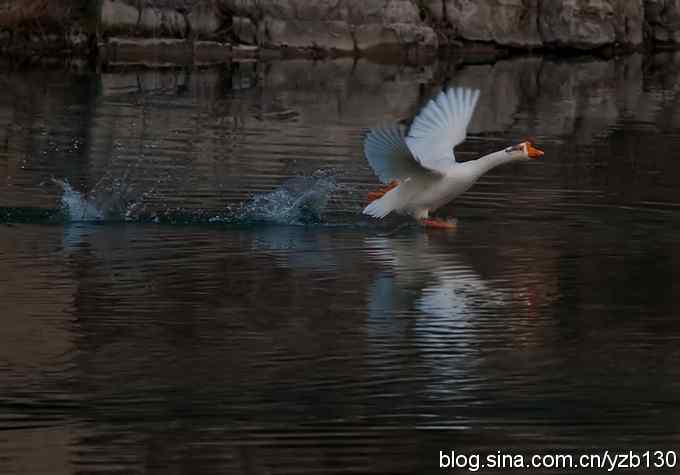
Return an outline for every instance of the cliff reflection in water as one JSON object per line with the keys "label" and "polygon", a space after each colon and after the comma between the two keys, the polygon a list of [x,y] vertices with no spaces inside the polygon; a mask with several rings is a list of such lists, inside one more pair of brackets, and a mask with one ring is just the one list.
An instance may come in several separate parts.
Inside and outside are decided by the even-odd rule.
{"label": "cliff reflection in water", "polygon": [[[90,194],[110,219],[130,213],[145,219],[177,213],[211,214],[247,200],[253,193],[273,191],[285,178],[326,168],[341,175],[341,181],[361,193],[355,196],[341,193],[329,204],[331,211],[358,211],[357,200],[376,181],[361,158],[361,136],[365,129],[386,121],[407,119],[444,83],[478,87],[483,91],[471,127],[471,137],[458,154],[465,160],[532,135],[544,144],[552,159],[528,172],[513,169],[496,171],[461,201],[466,204],[507,204],[516,197],[543,207],[571,202],[577,193],[586,201],[610,204],[622,200],[631,205],[669,201],[665,196],[677,183],[677,173],[657,174],[659,168],[677,167],[670,157],[678,144],[673,134],[678,122],[676,77],[680,69],[680,55],[665,53],[646,58],[634,55],[607,61],[598,59],[557,61],[535,57],[513,59],[489,65],[456,65],[443,63],[418,68],[339,60],[324,62],[292,61],[241,65],[232,69],[209,69],[90,74],[52,73],[7,73],[4,79],[6,93],[0,99],[0,155],[7,179],[0,183],[0,196],[3,206],[35,209],[54,208],[60,189],[43,186],[53,178],[68,181],[76,190]],[[646,140],[650,132],[671,134],[667,140]],[[615,168],[617,173],[591,173],[594,167]],[[495,186],[499,177],[511,177],[503,188]],[[632,189],[625,187],[633,179],[642,181]],[[556,186],[549,190],[544,184],[553,180]]]}
{"label": "cliff reflection in water", "polygon": [[[341,60],[317,63],[298,61],[244,64],[232,68],[90,74],[17,72],[4,74],[0,108],[0,428],[0,472],[5,473],[300,473],[327,473],[337,467],[352,473],[435,473],[438,449],[484,452],[665,446],[679,438],[680,355],[674,297],[678,292],[680,169],[675,152],[680,144],[677,77],[680,55],[561,61],[529,56],[486,65],[437,64],[418,68]],[[360,153],[363,130],[387,120],[406,119],[445,82],[483,88],[479,107],[459,156],[465,160],[533,134],[547,152],[543,163],[495,170],[443,213],[459,217],[456,232],[425,232],[394,219],[378,225],[358,217],[366,192],[377,184]],[[65,191],[51,179],[64,180],[106,219],[103,223],[65,223],[53,218]],[[222,219],[252,205],[260,212],[251,221]],[[273,218],[292,211],[303,213],[290,227]]]}

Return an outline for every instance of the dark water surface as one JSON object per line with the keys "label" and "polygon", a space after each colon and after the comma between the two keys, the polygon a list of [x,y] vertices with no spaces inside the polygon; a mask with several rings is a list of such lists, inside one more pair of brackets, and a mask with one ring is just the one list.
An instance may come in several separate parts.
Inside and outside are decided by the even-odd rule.
{"label": "dark water surface", "polygon": [[[607,60],[522,58],[485,65],[437,64],[420,68],[349,61],[248,63],[214,69],[88,73],[39,71],[2,73],[0,98],[0,474],[141,473],[438,473],[439,450],[475,453],[677,448],[680,441],[680,324],[675,306],[680,261],[680,54]],[[366,127],[409,117],[444,84],[481,87],[482,93],[468,140],[456,155],[468,160],[532,135],[547,153],[543,162],[497,168],[442,214],[459,217],[455,232],[424,231],[395,218],[379,225],[359,215],[366,195],[377,183],[362,157],[360,142]]]}

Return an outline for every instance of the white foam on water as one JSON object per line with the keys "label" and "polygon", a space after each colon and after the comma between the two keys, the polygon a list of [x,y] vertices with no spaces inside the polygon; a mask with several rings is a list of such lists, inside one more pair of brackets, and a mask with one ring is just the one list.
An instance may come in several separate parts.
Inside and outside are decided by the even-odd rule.
{"label": "white foam on water", "polygon": [[333,176],[312,176],[304,177],[294,177],[287,181],[274,191],[257,195],[244,205],[238,217],[242,221],[262,221],[280,224],[304,224],[320,222],[324,211],[332,193],[338,186]]}
{"label": "white foam on water", "polygon": [[61,209],[66,220],[72,222],[85,222],[100,221],[104,220],[104,213],[97,208],[96,204],[89,199],[85,197],[79,192],[73,189],[67,181],[53,179],[53,182],[59,185],[63,191],[61,198]]}
{"label": "white foam on water", "polygon": [[[328,174],[318,173],[311,176],[300,176],[289,179],[273,191],[256,195],[249,201],[239,206],[226,209],[224,214],[211,217],[199,217],[198,221],[213,223],[227,223],[262,222],[275,224],[302,225],[320,223],[332,193],[338,188],[335,177]],[[94,199],[76,190],[65,180],[51,179],[54,183],[59,185],[62,189],[60,208],[66,222],[92,222],[116,220],[130,221],[147,220],[158,223],[161,219],[156,215],[146,216],[143,201],[133,201],[122,207],[118,200],[109,200],[109,205],[98,206]],[[181,215],[177,220],[184,222]]]}

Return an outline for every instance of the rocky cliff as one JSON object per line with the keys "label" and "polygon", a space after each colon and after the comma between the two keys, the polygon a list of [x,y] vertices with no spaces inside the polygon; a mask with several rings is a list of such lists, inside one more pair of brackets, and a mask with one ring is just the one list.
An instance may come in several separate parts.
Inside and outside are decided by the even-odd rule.
{"label": "rocky cliff", "polygon": [[105,27],[126,26],[181,33],[222,34],[242,43],[270,47],[313,47],[346,51],[366,51],[376,47],[417,45],[431,47],[465,41],[525,49],[548,48],[567,48],[587,50],[610,46],[639,47],[647,40],[653,43],[669,44],[680,43],[680,2],[673,0],[317,0],[156,0],[142,2],[136,0],[103,0],[103,21]]}
{"label": "rocky cliff", "polygon": [[[414,47],[427,49],[470,42],[492,46],[522,49],[561,49],[590,50],[606,47],[635,49],[644,46],[672,46],[680,44],[680,1],[676,0],[97,0],[91,3],[80,0],[58,0],[58,4],[72,3],[75,8],[67,8],[70,18],[60,20],[62,24],[80,24],[83,31],[105,37],[114,35],[211,39],[270,48],[302,48],[349,53],[363,53],[386,47],[402,50]],[[14,2],[0,0],[0,26],[5,25],[6,31],[20,24],[35,25],[29,15],[37,10],[26,5],[55,5],[45,0],[25,0]],[[40,18],[55,14],[46,6]]]}

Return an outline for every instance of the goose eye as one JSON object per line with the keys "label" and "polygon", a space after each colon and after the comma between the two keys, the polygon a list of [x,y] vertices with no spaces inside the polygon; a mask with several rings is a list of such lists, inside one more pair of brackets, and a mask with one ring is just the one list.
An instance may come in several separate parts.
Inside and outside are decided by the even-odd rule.
{"label": "goose eye", "polygon": [[506,154],[507,153],[510,153],[514,151],[521,151],[522,149],[522,144],[518,144],[520,145],[511,146],[505,149]]}

